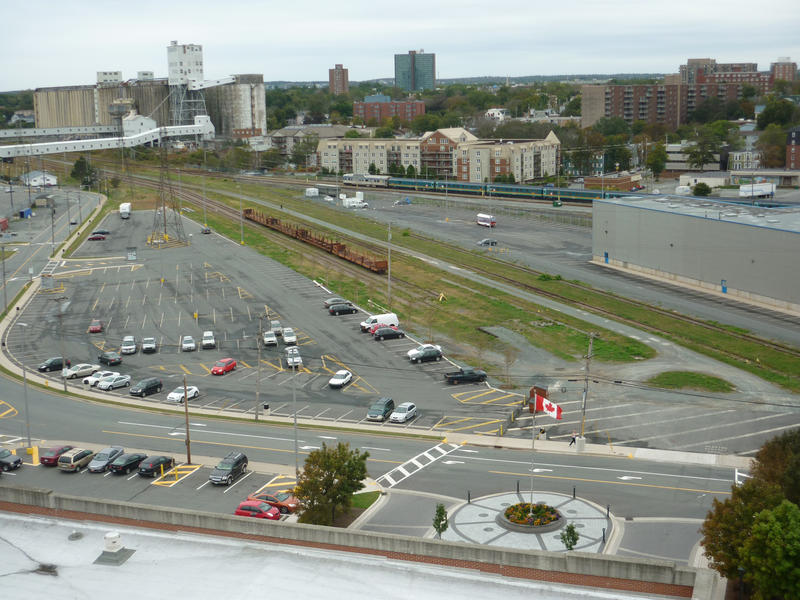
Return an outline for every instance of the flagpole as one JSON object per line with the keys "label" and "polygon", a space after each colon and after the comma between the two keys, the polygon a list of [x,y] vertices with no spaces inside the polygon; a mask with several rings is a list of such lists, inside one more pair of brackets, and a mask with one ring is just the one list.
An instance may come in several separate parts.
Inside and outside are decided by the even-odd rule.
{"label": "flagpole", "polygon": [[532,430],[532,451],[531,474],[531,481],[530,504],[530,512],[529,514],[533,515],[533,496],[534,478],[535,456],[535,441],[536,423],[535,419],[536,411],[536,403],[534,406]]}

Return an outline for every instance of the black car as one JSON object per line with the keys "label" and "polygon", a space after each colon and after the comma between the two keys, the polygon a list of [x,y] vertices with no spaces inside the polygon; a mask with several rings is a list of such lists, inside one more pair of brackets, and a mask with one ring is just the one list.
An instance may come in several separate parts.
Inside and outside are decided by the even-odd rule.
{"label": "black car", "polygon": [[159,392],[162,390],[163,385],[161,380],[152,376],[151,378],[147,378],[140,381],[130,389],[130,394],[142,397]]}
{"label": "black car", "polygon": [[496,239],[489,238],[485,238],[476,243],[478,244],[477,245],[485,247],[486,246],[496,246],[497,244],[498,243]]}
{"label": "black car", "polygon": [[376,330],[373,335],[373,339],[376,341],[381,341],[385,339],[402,338],[406,337],[404,331],[390,327],[381,327]]}
{"label": "black car", "polygon": [[0,452],[0,467],[3,471],[7,471],[17,469],[22,466],[22,459],[14,454],[9,449],[2,449]]}
{"label": "black car", "polygon": [[107,448],[106,448],[97,453],[87,467],[88,471],[94,473],[105,472],[113,461],[124,453],[124,448],[117,446],[112,446]]}
{"label": "black car", "polygon": [[212,232],[210,228],[208,227],[203,227],[201,230],[201,234],[211,234]]}
{"label": "black car", "polygon": [[102,236],[110,235],[110,231],[103,229],[100,229],[93,231],[91,235],[104,235]]}
{"label": "black car", "polygon": [[102,354],[98,356],[98,360],[100,364],[108,365],[111,366],[121,364],[122,360],[121,355],[117,352],[113,351],[109,351]]}
{"label": "black car", "polygon": [[71,361],[68,359],[64,359],[61,357],[53,357],[48,359],[38,366],[38,371],[42,372],[59,371],[67,367],[71,366]]}
{"label": "black car", "polygon": [[222,484],[229,485],[237,478],[246,472],[248,461],[246,455],[237,451],[233,451],[228,454],[212,471],[209,476],[209,480],[214,484]]}
{"label": "black car", "polygon": [[332,297],[325,300],[324,303],[325,308],[329,308],[333,305],[338,304],[352,304],[347,300],[340,297]]}
{"label": "black car", "polygon": [[331,315],[350,314],[358,312],[355,307],[348,303],[349,304],[334,304],[329,307],[329,312]]}
{"label": "black car", "polygon": [[175,463],[174,458],[160,455],[155,456],[149,456],[145,458],[140,462],[138,472],[139,476],[159,477],[163,474],[162,471],[165,472],[174,467]]}
{"label": "black car", "polygon": [[127,474],[139,468],[140,464],[146,457],[146,455],[142,453],[128,453],[120,456],[113,461],[109,466],[109,470],[114,473],[120,473]]}

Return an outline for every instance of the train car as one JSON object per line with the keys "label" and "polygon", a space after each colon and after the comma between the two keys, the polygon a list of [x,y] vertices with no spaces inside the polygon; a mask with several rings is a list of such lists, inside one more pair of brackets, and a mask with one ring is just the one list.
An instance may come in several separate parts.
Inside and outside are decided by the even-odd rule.
{"label": "train car", "polygon": [[485,184],[479,183],[464,182],[455,180],[446,180],[444,181],[436,181],[436,190],[444,193],[445,191],[449,193],[484,195],[486,187]]}
{"label": "train car", "polygon": [[354,174],[351,173],[343,175],[343,183],[355,186],[378,187],[387,187],[390,176],[386,175],[368,174]]}
{"label": "train car", "polygon": [[434,191],[436,187],[436,182],[431,180],[414,179],[404,178],[389,178],[388,183],[388,187],[398,189],[418,191]]}

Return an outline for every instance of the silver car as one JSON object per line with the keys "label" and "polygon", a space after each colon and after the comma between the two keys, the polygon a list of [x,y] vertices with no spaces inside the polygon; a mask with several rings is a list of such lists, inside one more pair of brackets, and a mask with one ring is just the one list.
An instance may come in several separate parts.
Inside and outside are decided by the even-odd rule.
{"label": "silver car", "polygon": [[126,387],[131,385],[131,380],[130,375],[119,375],[115,376],[111,376],[101,379],[98,383],[96,387],[101,390],[112,390],[117,388]]}
{"label": "silver car", "polygon": [[196,343],[192,336],[184,336],[182,339],[181,350],[185,352],[190,351],[196,351]]}
{"label": "silver car", "polygon": [[113,461],[124,453],[124,448],[117,446],[113,446],[104,449],[97,453],[88,465],[88,470],[91,472],[103,472],[107,470],[109,466]]}

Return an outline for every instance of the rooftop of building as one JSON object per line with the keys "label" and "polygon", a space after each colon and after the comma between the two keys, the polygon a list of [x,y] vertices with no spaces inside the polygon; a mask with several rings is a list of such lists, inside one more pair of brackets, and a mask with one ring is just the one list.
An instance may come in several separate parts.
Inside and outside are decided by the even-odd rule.
{"label": "rooftop of building", "polygon": [[800,206],[794,205],[775,207],[761,206],[736,202],[732,199],[727,201],[707,198],[667,195],[663,196],[629,196],[599,200],[594,203],[605,203],[685,216],[722,221],[743,225],[796,233],[800,233]]}

